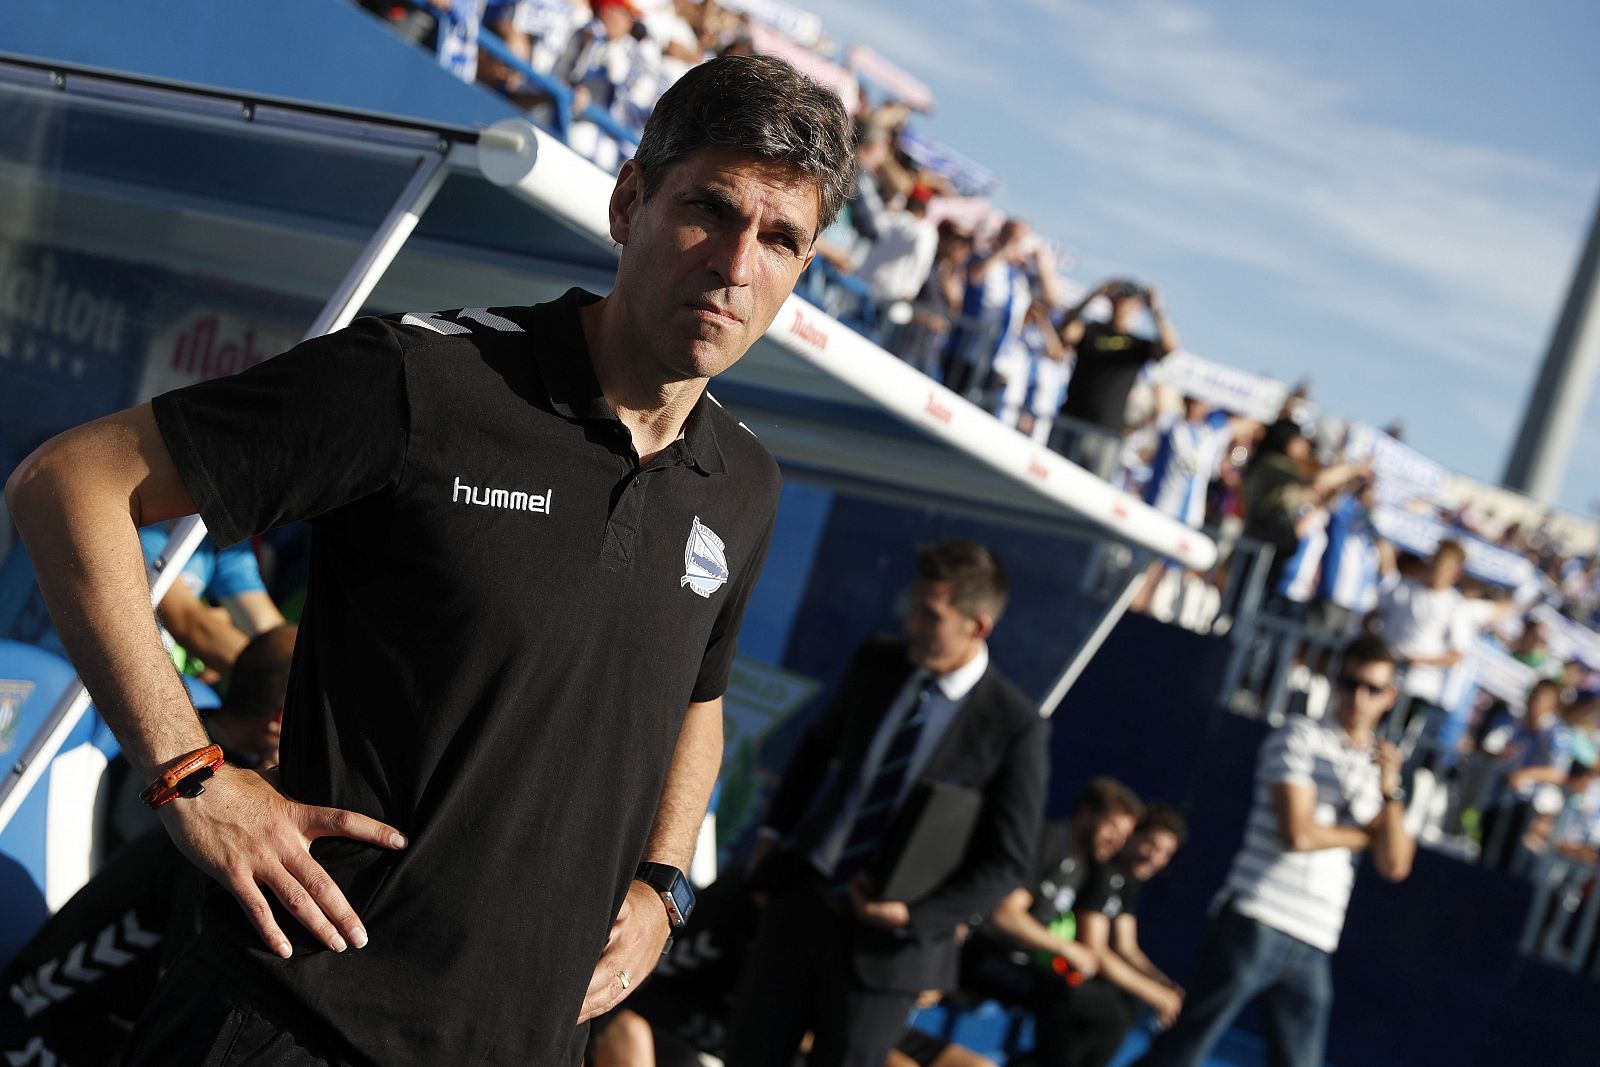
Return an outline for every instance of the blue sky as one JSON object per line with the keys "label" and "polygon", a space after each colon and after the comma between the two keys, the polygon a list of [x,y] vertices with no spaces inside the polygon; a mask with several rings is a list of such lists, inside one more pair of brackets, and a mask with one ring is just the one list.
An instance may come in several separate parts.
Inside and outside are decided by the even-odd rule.
{"label": "blue sky", "polygon": [[[940,105],[923,127],[1005,174],[1000,205],[1029,219],[1075,255],[1079,280],[1126,272],[1159,284],[1186,345],[1200,355],[1291,381],[1310,376],[1315,400],[1331,411],[1382,425],[1402,417],[1409,442],[1455,469],[1492,481],[1498,477],[1600,191],[1600,6],[1588,0],[1420,0],[1326,4],[1196,3],[1185,0],[802,0],[837,41],[866,41],[931,85]],[[1600,428],[1600,397],[1592,397],[1559,503],[1580,511],[1599,499]]]}

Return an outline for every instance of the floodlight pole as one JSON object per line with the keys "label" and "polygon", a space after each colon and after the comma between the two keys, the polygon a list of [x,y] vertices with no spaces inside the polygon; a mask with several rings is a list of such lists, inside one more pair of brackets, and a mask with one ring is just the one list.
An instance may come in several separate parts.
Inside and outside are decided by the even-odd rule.
{"label": "floodlight pole", "polygon": [[[339,330],[351,322],[403,246],[448,175],[447,163],[459,149],[441,141],[436,152],[419,158],[415,169],[379,226],[305,334],[307,339]],[[91,699],[81,679],[75,676],[54,704],[48,716],[0,782],[0,833],[4,830],[87,709]],[[177,523],[159,556],[147,569],[152,607],[158,605],[207,532],[199,516],[188,516]]]}
{"label": "floodlight pole", "polygon": [[1548,504],[1556,502],[1600,362],[1600,202],[1596,205],[1590,229],[1553,334],[1524,412],[1521,426],[1502,479],[1504,485]]}

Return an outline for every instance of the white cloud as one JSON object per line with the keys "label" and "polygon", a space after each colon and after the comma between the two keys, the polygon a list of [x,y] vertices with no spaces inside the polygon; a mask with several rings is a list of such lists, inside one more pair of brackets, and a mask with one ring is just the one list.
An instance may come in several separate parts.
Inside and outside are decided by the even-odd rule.
{"label": "white cloud", "polygon": [[935,71],[942,84],[958,86],[966,90],[995,89],[1003,83],[1002,73],[967,46],[964,41],[939,32],[917,20],[909,19],[859,0],[805,0],[802,6],[822,19],[825,34],[845,45],[858,42],[867,44],[917,77],[925,79]]}
{"label": "white cloud", "polygon": [[1584,204],[1593,193],[1593,180],[1530,157],[1424,135],[1360,117],[1360,86],[1304,72],[1279,56],[1253,52],[1222,37],[1206,10],[1180,0],[1148,0],[1130,5],[1098,7],[1064,0],[1025,0],[1055,21],[1050,36],[1104,88],[1104,96],[1062,110],[1019,95],[1007,101],[1013,116],[1070,153],[1116,173],[1128,208],[1111,207],[1127,226],[1163,236],[1169,243],[1273,273],[1308,303],[1394,340],[1501,378],[1525,381],[1529,367],[1519,356],[1538,355],[1571,266],[1577,239],[1573,219],[1551,205]]}

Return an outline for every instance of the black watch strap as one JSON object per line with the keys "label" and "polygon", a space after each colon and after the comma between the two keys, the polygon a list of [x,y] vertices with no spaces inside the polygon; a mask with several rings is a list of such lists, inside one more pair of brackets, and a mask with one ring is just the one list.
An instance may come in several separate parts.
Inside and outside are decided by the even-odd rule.
{"label": "black watch strap", "polygon": [[693,910],[695,899],[692,887],[682,871],[672,865],[648,861],[639,864],[633,877],[654,889],[661,897],[673,929],[678,929],[684,926]]}

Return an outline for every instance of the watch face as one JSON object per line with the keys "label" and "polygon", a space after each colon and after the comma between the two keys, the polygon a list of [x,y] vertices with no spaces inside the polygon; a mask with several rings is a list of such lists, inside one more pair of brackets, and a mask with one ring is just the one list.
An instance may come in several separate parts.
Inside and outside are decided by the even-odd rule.
{"label": "watch face", "polygon": [[640,864],[636,876],[659,893],[674,928],[682,927],[686,923],[695,905],[695,896],[691,885],[681,871],[670,865],[646,861]]}
{"label": "watch face", "polygon": [[675,872],[671,887],[664,895],[664,899],[667,903],[674,927],[681,927],[687,920],[694,907],[695,899],[693,890],[687,879],[679,872]]}

